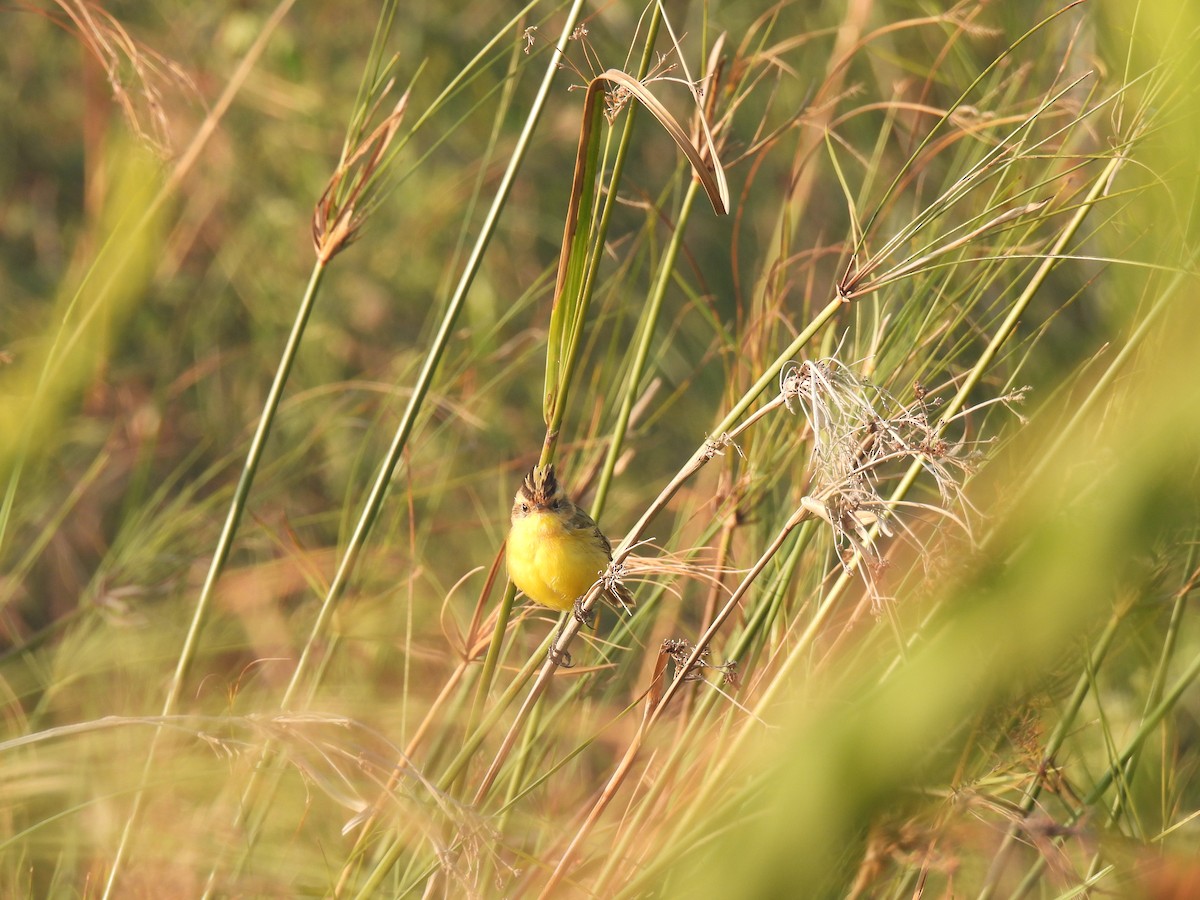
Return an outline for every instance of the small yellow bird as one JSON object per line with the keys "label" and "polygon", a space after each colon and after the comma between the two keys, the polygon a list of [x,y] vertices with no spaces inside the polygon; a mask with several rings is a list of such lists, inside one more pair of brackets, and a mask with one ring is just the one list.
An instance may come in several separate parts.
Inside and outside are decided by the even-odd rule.
{"label": "small yellow bird", "polygon": [[[559,611],[571,610],[576,603],[606,571],[612,559],[611,544],[588,513],[577,507],[559,486],[552,465],[532,469],[515,495],[507,547],[507,568],[511,581],[535,602]],[[623,585],[609,581],[602,596],[614,608],[628,612],[634,607],[634,598]]]}

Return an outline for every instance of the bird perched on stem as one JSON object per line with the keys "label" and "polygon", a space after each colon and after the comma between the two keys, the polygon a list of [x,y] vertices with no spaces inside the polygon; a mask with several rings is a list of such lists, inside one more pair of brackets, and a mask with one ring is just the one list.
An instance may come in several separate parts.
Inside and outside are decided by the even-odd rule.
{"label": "bird perched on stem", "polygon": [[616,609],[631,612],[635,602],[628,589],[605,575],[612,558],[611,544],[588,513],[576,506],[560,487],[552,465],[533,467],[515,495],[507,544],[507,565],[509,576],[515,585],[535,602],[558,611],[575,608],[579,616],[578,603],[596,581],[604,579],[603,598]]}

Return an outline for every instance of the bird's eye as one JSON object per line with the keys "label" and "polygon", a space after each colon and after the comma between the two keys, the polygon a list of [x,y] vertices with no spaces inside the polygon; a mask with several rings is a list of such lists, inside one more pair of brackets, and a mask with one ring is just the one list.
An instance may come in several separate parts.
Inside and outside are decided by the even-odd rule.
{"label": "bird's eye", "polygon": [[520,508],[522,513],[529,513],[529,505],[526,503],[521,503]]}

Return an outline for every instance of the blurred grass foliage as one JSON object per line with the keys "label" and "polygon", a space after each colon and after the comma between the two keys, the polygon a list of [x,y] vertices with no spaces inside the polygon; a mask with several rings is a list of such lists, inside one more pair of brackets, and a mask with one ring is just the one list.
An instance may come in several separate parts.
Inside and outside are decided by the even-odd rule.
{"label": "blurred grass foliage", "polygon": [[[1198,26],[1189,4],[906,2],[544,5],[156,6],[60,0],[2,11],[0,318],[0,894],[7,896],[1080,896],[1176,897],[1200,892],[1198,509],[1200,354],[1196,354]],[[577,500],[598,515],[639,606],[631,619],[563,627],[575,668],[545,659],[557,623],[506,588],[501,554],[513,492],[528,467],[552,457]],[[579,153],[597,164],[595,193],[572,193],[585,85],[606,68],[632,75],[729,182],[729,215],[715,215],[664,122],[610,84],[606,113]],[[556,341],[574,380],[545,384],[552,304],[582,324],[577,346]],[[555,297],[564,221],[572,201],[583,210],[569,287]],[[317,261],[311,231],[329,236],[340,207],[354,227]],[[548,436],[542,400],[553,387],[562,427]]]}

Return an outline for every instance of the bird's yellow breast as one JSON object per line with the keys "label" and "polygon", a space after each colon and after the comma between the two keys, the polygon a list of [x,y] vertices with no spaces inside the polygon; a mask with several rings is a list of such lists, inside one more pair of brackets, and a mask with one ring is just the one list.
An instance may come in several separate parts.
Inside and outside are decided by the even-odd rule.
{"label": "bird's yellow breast", "polygon": [[561,518],[551,512],[537,511],[516,519],[509,534],[506,553],[509,576],[515,585],[537,603],[558,610],[570,609],[577,598],[584,595],[608,565],[609,560],[590,529],[569,530]]}

